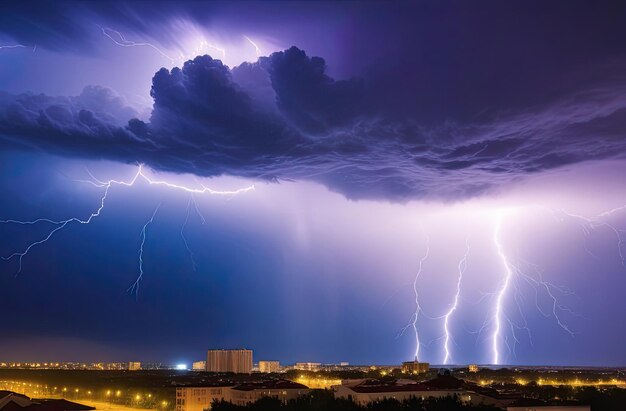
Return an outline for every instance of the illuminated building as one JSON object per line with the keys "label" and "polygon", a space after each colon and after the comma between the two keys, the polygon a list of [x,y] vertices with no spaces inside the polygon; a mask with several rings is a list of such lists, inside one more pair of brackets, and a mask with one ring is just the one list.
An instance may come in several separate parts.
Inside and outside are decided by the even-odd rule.
{"label": "illuminated building", "polygon": [[297,363],[294,365],[294,369],[298,370],[307,371],[319,371],[321,368],[321,363],[307,362],[300,362],[302,363]]}
{"label": "illuminated building", "polygon": [[416,374],[425,373],[429,371],[429,363],[414,361],[407,362],[402,362],[402,372],[409,374]]}
{"label": "illuminated building", "polygon": [[252,350],[242,349],[237,349],[235,350],[209,350],[207,354],[206,370],[210,372],[218,372],[251,373],[253,365],[253,355]]}
{"label": "illuminated building", "polygon": [[229,387],[223,386],[225,387],[176,387],[176,411],[203,411],[211,407],[212,402],[226,400],[226,391]]}
{"label": "illuminated building", "polygon": [[408,383],[401,383],[399,380],[394,383],[384,382],[373,380],[360,379],[362,380],[347,380],[341,385],[333,387],[335,398],[350,399],[360,406],[365,406],[373,402],[381,401],[387,399],[394,399],[398,401],[408,400],[412,398],[419,398],[423,399],[456,396],[463,402],[470,402],[473,394],[468,392],[461,387],[432,387],[425,384],[412,382]]}
{"label": "illuminated building", "polygon": [[284,402],[295,399],[302,395],[308,394],[310,391],[307,387],[301,384],[285,380],[272,380],[268,381],[251,383],[237,385],[204,387],[177,387],[176,392],[176,411],[202,411],[210,408],[213,401],[225,401],[230,402],[236,405],[246,405],[255,402],[259,399],[265,397],[270,397],[277,398]]}
{"label": "illuminated building", "polygon": [[279,361],[259,361],[258,365],[259,371],[260,372],[265,373],[269,373],[278,372],[280,369],[280,365]]}
{"label": "illuminated building", "polygon": [[[482,386],[453,377],[448,373],[427,381],[420,382],[404,379],[394,381],[365,379],[351,380],[344,380],[341,385],[337,385],[333,387],[335,398],[350,399],[359,405],[364,406],[371,403],[388,399],[394,399],[398,401],[408,400],[412,398],[426,399],[456,396],[461,402],[475,405],[482,404],[502,408],[514,406],[518,403],[524,403],[527,399],[521,397],[519,393],[513,393],[501,392],[495,389]],[[562,410],[559,408],[545,408],[535,407],[538,403],[545,407],[546,403],[533,399],[533,407],[523,409],[524,411],[541,410]],[[572,411],[589,411],[584,408],[572,408]],[[513,411],[521,411],[516,407]]]}
{"label": "illuminated building", "polygon": [[192,363],[192,370],[195,371],[206,371],[206,361],[197,361]]}
{"label": "illuminated building", "polygon": [[246,405],[255,402],[259,399],[265,397],[279,398],[283,403],[294,400],[301,396],[309,393],[310,391],[306,386],[292,381],[284,380],[271,380],[268,381],[245,384],[233,387],[229,389],[230,396],[229,401],[236,405]]}
{"label": "illuminated building", "polygon": [[131,371],[136,371],[141,370],[141,363],[139,362],[129,362],[128,365],[128,370]]}
{"label": "illuminated building", "polygon": [[468,367],[468,371],[474,373],[478,372],[479,370],[478,365],[474,364],[470,364]]}

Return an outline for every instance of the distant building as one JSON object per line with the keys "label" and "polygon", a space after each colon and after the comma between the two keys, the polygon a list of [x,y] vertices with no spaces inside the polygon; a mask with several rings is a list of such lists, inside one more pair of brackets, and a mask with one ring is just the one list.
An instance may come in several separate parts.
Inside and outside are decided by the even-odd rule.
{"label": "distant building", "polygon": [[429,370],[429,363],[420,362],[416,361],[410,361],[408,362],[403,362],[402,367],[402,372],[408,374],[414,374],[427,373]]}
{"label": "distant building", "polygon": [[321,368],[321,363],[307,362],[301,362],[299,363],[295,363],[294,368],[294,369],[298,370],[307,371],[319,371]]}
{"label": "distant building", "polygon": [[253,354],[252,350],[242,349],[237,349],[235,350],[209,350],[207,354],[206,371],[215,372],[251,373],[253,365]]}
{"label": "distant building", "polygon": [[468,367],[468,371],[474,373],[478,372],[479,370],[479,369],[478,365],[474,364],[470,364]]}
{"label": "distant building", "polygon": [[340,364],[338,364],[342,367],[346,367],[349,366],[349,362],[340,362]]}
{"label": "distant building", "polygon": [[192,370],[195,371],[206,371],[206,361],[197,361],[192,363]]}
{"label": "distant building", "polygon": [[259,361],[258,366],[259,372],[266,373],[271,373],[278,372],[280,369],[280,365],[279,361]]}
{"label": "distant building", "polygon": [[291,381],[283,380],[273,380],[269,381],[235,385],[207,387],[177,387],[176,392],[176,411],[202,411],[211,408],[213,401],[226,401],[238,405],[246,405],[254,402],[263,397],[272,397],[281,399],[284,402],[297,398],[302,395],[308,394],[310,391],[306,386]]}
{"label": "distant building", "polygon": [[141,363],[139,362],[129,362],[128,365],[128,370],[131,371],[136,371],[141,370]]}

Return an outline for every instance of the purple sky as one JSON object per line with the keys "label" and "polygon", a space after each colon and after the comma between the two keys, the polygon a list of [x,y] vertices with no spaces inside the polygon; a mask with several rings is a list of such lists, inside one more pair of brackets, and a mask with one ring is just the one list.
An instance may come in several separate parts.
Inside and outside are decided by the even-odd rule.
{"label": "purple sky", "polygon": [[[10,334],[0,342],[1,360],[128,360],[191,361],[201,359],[206,348],[246,346],[255,350],[255,359],[393,364],[416,356],[422,361],[454,363],[625,365],[621,342],[626,336],[622,291],[626,283],[626,201],[625,128],[623,7],[577,2],[464,3],[460,2],[241,2],[229,3],[171,2],[75,2],[0,5],[0,187],[1,253],[0,286],[8,297],[0,300]],[[86,225],[66,218],[84,219],[97,210],[109,180],[130,181],[143,163],[142,176],[132,186],[110,185],[102,211]],[[232,195],[211,195],[205,188],[226,192],[253,185],[255,190]],[[138,292],[126,292],[144,269]]]}

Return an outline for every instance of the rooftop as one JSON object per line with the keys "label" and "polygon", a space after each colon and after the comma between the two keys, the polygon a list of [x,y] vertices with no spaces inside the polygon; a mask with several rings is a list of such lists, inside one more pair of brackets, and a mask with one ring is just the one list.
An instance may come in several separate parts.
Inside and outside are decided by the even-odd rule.
{"label": "rooftop", "polygon": [[74,411],[93,410],[96,408],[62,399],[32,399],[24,395],[8,391],[0,391],[0,411]]}

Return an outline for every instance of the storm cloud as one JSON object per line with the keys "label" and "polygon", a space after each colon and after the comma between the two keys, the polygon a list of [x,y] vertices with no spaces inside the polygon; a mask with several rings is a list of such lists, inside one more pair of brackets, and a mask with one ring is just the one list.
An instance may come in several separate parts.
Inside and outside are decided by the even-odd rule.
{"label": "storm cloud", "polygon": [[203,176],[231,175],[257,179],[314,181],[354,199],[365,198],[401,201],[417,198],[459,199],[488,193],[532,173],[592,160],[625,157],[626,141],[623,134],[626,124],[626,88],[623,82],[616,81],[587,85],[542,106],[531,106],[516,112],[501,113],[479,121],[449,120],[427,124],[412,116],[390,115],[376,86],[366,78],[333,79],[327,74],[324,58],[307,56],[303,50],[293,47],[232,69],[209,56],[200,56],[186,62],[181,68],[161,69],[153,76],[151,94],[154,102],[150,120],[143,122],[113,91],[99,87],[87,87],[79,97],[53,97],[30,94],[14,95],[0,94],[0,135],[4,146],[40,149],[62,155],[145,163],[154,169]]}

